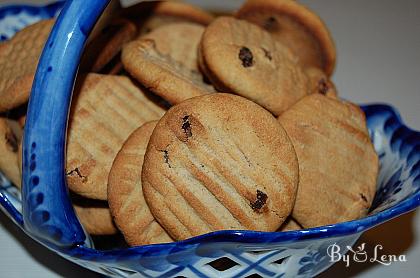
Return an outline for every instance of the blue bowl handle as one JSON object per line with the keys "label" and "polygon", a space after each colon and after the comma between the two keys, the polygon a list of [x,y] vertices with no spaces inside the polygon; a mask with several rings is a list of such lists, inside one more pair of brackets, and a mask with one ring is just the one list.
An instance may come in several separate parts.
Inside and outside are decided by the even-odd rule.
{"label": "blue bowl handle", "polygon": [[83,48],[87,38],[95,23],[109,2],[109,0],[69,0],[65,4],[55,24],[44,48],[36,73],[28,108],[23,147],[23,177],[22,188],[24,226],[26,231],[45,244],[53,244],[63,247],[85,244],[86,236],[76,217],[69,198],[65,175],[65,154],[67,121],[74,82]]}

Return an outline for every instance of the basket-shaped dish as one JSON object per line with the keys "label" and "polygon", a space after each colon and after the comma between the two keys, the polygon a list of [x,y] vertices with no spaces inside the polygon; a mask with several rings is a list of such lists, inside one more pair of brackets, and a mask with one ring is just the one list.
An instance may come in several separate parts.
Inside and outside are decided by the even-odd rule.
{"label": "basket-shaped dish", "polygon": [[321,272],[333,264],[327,252],[329,246],[337,244],[343,252],[356,241],[364,231],[416,208],[420,203],[420,134],[406,127],[395,110],[388,105],[366,105],[362,107],[366,114],[369,131],[380,160],[380,169],[375,199],[369,216],[358,220],[304,230],[286,232],[220,231],[169,244],[151,245],[120,250],[100,251],[94,249],[92,242],[77,220],[68,197],[64,169],[66,126],[72,88],[85,41],[96,20],[106,6],[108,1],[102,0],[74,0],[42,7],[14,6],[0,9],[0,40],[6,40],[23,27],[40,19],[52,17],[62,10],[48,40],[39,64],[28,109],[23,150],[23,188],[22,195],[0,174],[0,207],[24,232],[58,254],[82,266],[110,276],[121,277],[133,276],[156,277],[245,277],[259,275],[263,277],[311,277]]}

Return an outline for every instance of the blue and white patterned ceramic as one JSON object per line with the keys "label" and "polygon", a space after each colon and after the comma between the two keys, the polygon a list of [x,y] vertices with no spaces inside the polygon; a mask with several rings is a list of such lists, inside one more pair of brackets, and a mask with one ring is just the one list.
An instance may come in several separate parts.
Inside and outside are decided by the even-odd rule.
{"label": "blue and white patterned ceramic", "polygon": [[[151,245],[118,250],[103,251],[95,250],[88,236],[84,232],[76,217],[69,201],[64,175],[64,153],[67,116],[73,83],[83,45],[95,21],[107,4],[105,0],[75,0],[66,2],[43,52],[32,91],[25,132],[23,163],[23,187],[22,196],[0,173],[0,208],[31,237],[65,258],[92,270],[114,277],[180,277],[245,277],[255,274],[265,277],[311,277],[321,272],[333,264],[327,254],[327,247],[335,243],[344,251],[346,246],[354,244],[361,234],[368,229],[416,208],[420,205],[420,133],[410,129],[403,124],[398,114],[392,107],[385,105],[367,105],[362,107],[366,114],[370,134],[380,159],[380,170],[375,200],[369,216],[359,220],[305,230],[277,233],[246,231],[220,231],[169,244]],[[15,32],[26,25],[41,19],[55,16],[63,5],[58,3],[44,7],[17,6],[0,8],[0,36],[2,40],[10,38]],[[222,259],[230,265],[229,269],[222,271],[214,264]]]}

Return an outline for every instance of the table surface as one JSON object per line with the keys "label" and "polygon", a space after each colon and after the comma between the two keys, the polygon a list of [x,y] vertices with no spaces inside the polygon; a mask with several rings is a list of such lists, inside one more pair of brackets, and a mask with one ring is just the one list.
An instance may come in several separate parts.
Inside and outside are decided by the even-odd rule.
{"label": "table surface", "polygon": [[[412,0],[397,1],[391,0],[356,0],[350,1],[320,0],[316,1],[304,0],[302,2],[317,12],[327,24],[335,40],[338,56],[338,61],[333,79],[341,96],[357,103],[369,103],[376,102],[393,104],[400,112],[405,122],[414,129],[420,130],[419,114],[420,102],[420,1]],[[321,275],[322,278],[333,277],[419,277],[420,239],[420,214],[414,211],[368,231],[361,238],[358,244],[366,243],[365,250],[371,250],[380,243],[384,248],[379,254],[405,255],[408,262],[399,262],[386,266],[375,263],[353,263],[347,268],[344,263],[338,263]],[[33,241],[15,226],[4,214],[0,212],[0,277],[99,277],[99,276],[61,258]],[[43,1],[0,0],[1,5],[15,2],[38,3],[51,2],[47,0]],[[238,7],[242,0],[219,1],[233,8]],[[210,1],[200,0],[191,2],[200,3],[205,7]]]}

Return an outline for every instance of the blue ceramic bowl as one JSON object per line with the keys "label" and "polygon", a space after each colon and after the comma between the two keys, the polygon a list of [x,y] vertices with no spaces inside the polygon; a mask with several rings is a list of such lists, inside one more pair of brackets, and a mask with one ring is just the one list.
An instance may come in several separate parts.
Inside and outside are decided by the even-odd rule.
{"label": "blue ceramic bowl", "polygon": [[[333,264],[327,250],[333,243],[341,247],[341,252],[354,243],[364,231],[418,207],[420,203],[420,134],[404,125],[395,109],[386,105],[366,105],[362,107],[366,114],[369,131],[380,160],[380,168],[376,196],[369,216],[359,220],[303,230],[279,233],[244,231],[220,231],[169,244],[151,245],[119,250],[103,251],[95,250],[91,240],[77,220],[68,197],[64,168],[64,159],[67,118],[73,85],[79,60],[87,37],[98,17],[107,4],[106,0],[74,0],[42,7],[16,6],[0,8],[0,40],[7,39],[24,26],[40,19],[54,16],[63,8],[49,38],[39,63],[29,105],[23,149],[23,186],[22,195],[0,174],[0,208],[19,226],[35,240],[64,257],[87,268],[110,276],[123,277],[139,274],[145,277],[175,277],[180,276],[193,277],[245,277],[255,274],[265,277],[309,277],[318,274]],[[228,269],[220,270],[219,265],[223,261]]]}

